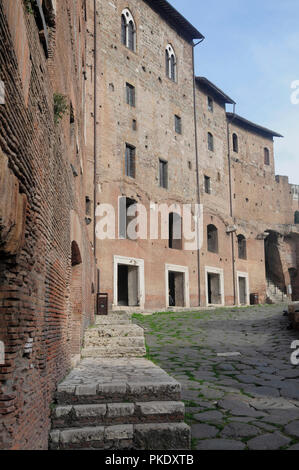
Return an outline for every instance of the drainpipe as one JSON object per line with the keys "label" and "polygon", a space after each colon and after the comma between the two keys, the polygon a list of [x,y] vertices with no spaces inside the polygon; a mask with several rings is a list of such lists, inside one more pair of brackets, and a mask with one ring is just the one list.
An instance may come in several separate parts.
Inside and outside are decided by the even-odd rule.
{"label": "drainpipe", "polygon": [[[230,133],[230,125],[233,121],[235,118],[235,105],[234,103],[233,116],[231,120],[227,119],[227,133],[228,155],[228,159],[229,181],[229,188],[230,210],[230,215],[232,219],[233,217],[233,204],[232,187],[232,183],[231,160],[231,156]],[[231,234],[232,257],[232,263],[233,283],[234,305],[238,304],[237,303],[236,286],[236,275],[235,256],[234,233],[233,231]]]}
{"label": "drainpipe", "polygon": [[97,13],[96,0],[94,0],[94,238],[93,242],[94,250],[94,254],[96,265],[97,263],[97,251],[96,228],[96,220],[97,198]]}
{"label": "drainpipe", "polygon": [[[195,62],[194,53],[195,47],[203,42],[205,38],[203,38],[196,43],[192,43],[192,56],[193,78],[193,100],[194,116],[195,138],[195,143],[196,165],[197,201],[198,205],[200,205],[201,198],[200,193],[200,188],[199,167],[199,163],[198,140],[197,123],[196,100],[196,89],[195,66]],[[200,279],[201,281],[200,270],[201,263],[200,256],[200,249],[197,250],[198,276],[198,291],[199,307],[201,302],[201,284]]]}

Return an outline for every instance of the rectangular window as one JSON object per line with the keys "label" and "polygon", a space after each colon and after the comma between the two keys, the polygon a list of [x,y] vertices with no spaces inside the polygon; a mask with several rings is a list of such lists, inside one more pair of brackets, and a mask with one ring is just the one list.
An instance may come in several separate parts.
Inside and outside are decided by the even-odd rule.
{"label": "rectangular window", "polygon": [[214,103],[212,98],[210,97],[208,97],[208,110],[211,112],[213,112],[213,105]]}
{"label": "rectangular window", "polygon": [[135,107],[135,87],[128,83],[126,83],[126,98],[127,104],[133,107]]}
{"label": "rectangular window", "polygon": [[128,228],[131,221],[135,219],[135,215],[131,215],[130,209],[131,210],[136,212],[136,208],[137,202],[133,199],[125,197],[121,197],[120,199],[119,197],[119,238],[122,239],[128,239],[132,240],[134,238],[131,238],[129,233],[128,232]]}
{"label": "rectangular window", "polygon": [[135,178],[135,162],[136,148],[128,144],[126,144],[125,157],[125,175],[131,177],[131,178]]}
{"label": "rectangular window", "polygon": [[182,134],[182,122],[181,117],[180,117],[176,115],[175,116],[175,132],[179,134]]}
{"label": "rectangular window", "polygon": [[167,189],[168,189],[168,162],[164,161],[160,159],[159,162],[159,177],[160,187]]}
{"label": "rectangular window", "polygon": [[204,181],[205,193],[210,194],[211,194],[211,178],[207,176],[204,176]]}

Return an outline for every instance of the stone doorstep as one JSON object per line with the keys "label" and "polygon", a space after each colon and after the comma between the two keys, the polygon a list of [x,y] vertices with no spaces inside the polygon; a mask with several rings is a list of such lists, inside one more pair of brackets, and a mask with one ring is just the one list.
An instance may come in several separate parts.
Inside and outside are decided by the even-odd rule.
{"label": "stone doorstep", "polygon": [[120,382],[96,384],[96,383],[85,385],[74,385],[60,384],[56,393],[56,400],[59,405],[78,404],[97,404],[109,402],[134,402],[139,401],[143,402],[154,401],[176,401],[181,399],[181,386],[176,380],[169,378],[169,381],[155,381],[149,378],[149,382]]}
{"label": "stone doorstep", "polygon": [[100,357],[105,358],[119,358],[128,357],[132,358],[137,357],[144,357],[146,353],[145,347],[137,347],[119,346],[116,351],[115,347],[96,347],[86,348],[82,349],[81,354],[81,358],[96,358]]}
{"label": "stone doorstep", "polygon": [[112,448],[116,450],[120,448],[135,449],[162,450],[190,450],[191,435],[189,426],[183,423],[162,423],[160,424],[148,424],[105,426],[89,427],[61,430],[53,430],[50,434],[50,449],[55,450],[61,449],[96,448]]}
{"label": "stone doorstep", "polygon": [[149,423],[156,423],[179,422],[184,420],[185,408],[183,402],[139,402],[135,403],[113,403],[94,405],[57,406],[52,413],[52,424],[55,429],[69,428],[104,425],[128,424]]}

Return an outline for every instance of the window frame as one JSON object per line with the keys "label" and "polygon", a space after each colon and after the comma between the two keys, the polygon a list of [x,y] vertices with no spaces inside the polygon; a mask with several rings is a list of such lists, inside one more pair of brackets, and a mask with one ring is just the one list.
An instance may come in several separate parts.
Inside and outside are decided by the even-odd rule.
{"label": "window frame", "polygon": [[211,177],[210,177],[206,175],[204,175],[204,185],[205,193],[207,194],[211,194]]}
{"label": "window frame", "polygon": [[210,132],[208,132],[208,149],[210,152],[214,152],[214,137],[212,133]]}
{"label": "window frame", "polygon": [[129,106],[134,107],[136,107],[136,90],[135,86],[134,86],[128,82],[126,82],[126,102]]}
{"label": "window frame", "polygon": [[[159,158],[159,186],[160,188],[168,190],[168,161]],[[161,173],[161,169],[163,168],[163,170]]]}
{"label": "window frame", "polygon": [[[137,47],[137,31],[136,24],[134,18],[132,14],[128,8],[127,8],[122,11],[121,16],[121,43],[128,49],[136,53]],[[132,35],[130,36],[129,32],[129,27],[131,27],[132,25]]]}
{"label": "window frame", "polygon": [[175,132],[180,135],[182,135],[182,118],[178,115],[175,114],[174,116],[175,124]]}
{"label": "window frame", "polygon": [[165,70],[167,78],[168,78],[175,83],[177,83],[177,60],[175,52],[171,44],[168,44],[165,49],[165,56],[166,70]]}
{"label": "window frame", "polygon": [[270,152],[269,148],[265,147],[264,148],[264,165],[266,166],[270,166]]}
{"label": "window frame", "polygon": [[136,147],[126,142],[125,147],[125,169],[124,167],[125,176],[134,179],[136,179]]}
{"label": "window frame", "polygon": [[[207,251],[211,253],[218,254],[219,252],[219,239],[218,228],[213,224],[209,224],[207,227]],[[213,248],[211,247],[210,240],[212,239],[210,235],[212,233],[216,234],[213,236],[215,243],[215,247]],[[213,232],[212,230],[213,227]]]}
{"label": "window frame", "polygon": [[235,133],[234,132],[232,137],[233,143],[233,152],[238,153],[239,153],[239,142],[238,135]]}
{"label": "window frame", "polygon": [[208,111],[212,112],[213,114],[214,110],[214,99],[210,96],[208,96],[207,99],[207,103]]}

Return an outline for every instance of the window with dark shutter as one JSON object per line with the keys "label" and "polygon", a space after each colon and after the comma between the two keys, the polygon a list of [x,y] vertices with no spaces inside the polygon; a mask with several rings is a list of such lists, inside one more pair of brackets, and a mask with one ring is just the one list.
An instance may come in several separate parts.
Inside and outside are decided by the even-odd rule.
{"label": "window with dark shutter", "polygon": [[264,164],[266,165],[270,165],[270,153],[268,148],[264,148]]}
{"label": "window with dark shutter", "polygon": [[128,83],[126,83],[126,96],[127,104],[133,107],[135,107],[135,87],[132,85]]}
{"label": "window with dark shutter", "polygon": [[208,149],[213,152],[214,150],[214,140],[213,136],[209,131],[208,136]]}
{"label": "window with dark shutter", "polygon": [[159,177],[160,187],[165,188],[163,189],[168,189],[168,162],[165,161],[160,159],[159,162]]}
{"label": "window with dark shutter", "polygon": [[170,213],[169,216],[169,248],[173,249],[182,250],[183,245],[182,244],[182,219],[180,215],[176,213]]}
{"label": "window with dark shutter", "polygon": [[238,137],[234,132],[233,137],[233,151],[236,153],[238,153],[239,149],[238,141]]}
{"label": "window with dark shutter", "polygon": [[126,144],[125,159],[125,175],[132,178],[135,178],[135,160],[136,148],[128,144]]}
{"label": "window with dark shutter", "polygon": [[211,178],[207,176],[204,176],[204,181],[205,193],[210,194],[211,192]]}
{"label": "window with dark shutter", "polygon": [[176,115],[175,116],[175,132],[179,134],[182,134],[182,122],[181,117],[180,117]]}

